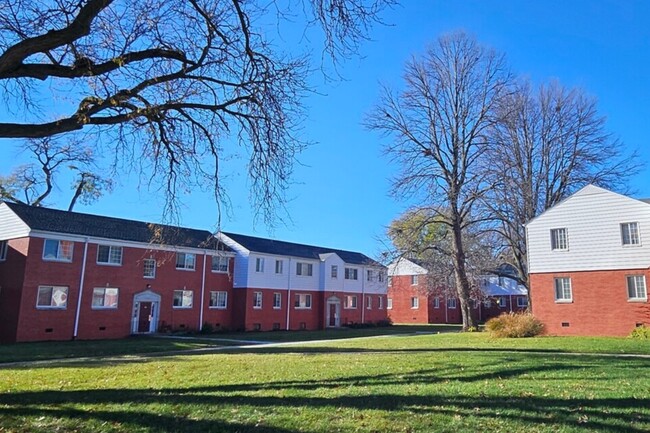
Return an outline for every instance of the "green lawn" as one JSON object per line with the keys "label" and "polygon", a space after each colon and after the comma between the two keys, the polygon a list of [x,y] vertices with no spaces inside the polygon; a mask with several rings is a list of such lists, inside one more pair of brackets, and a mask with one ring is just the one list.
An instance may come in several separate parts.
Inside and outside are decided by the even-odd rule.
{"label": "green lawn", "polygon": [[[129,357],[44,364],[0,367],[0,432],[58,431],[63,432],[258,432],[275,433],[308,432],[650,432],[650,358],[606,356],[596,352],[650,353],[647,342],[619,339],[544,338],[524,340],[492,340],[485,334],[437,334],[412,336],[402,335],[279,347],[269,347],[213,353],[160,357]],[[572,355],[565,352],[574,350],[589,351],[591,355]]]}

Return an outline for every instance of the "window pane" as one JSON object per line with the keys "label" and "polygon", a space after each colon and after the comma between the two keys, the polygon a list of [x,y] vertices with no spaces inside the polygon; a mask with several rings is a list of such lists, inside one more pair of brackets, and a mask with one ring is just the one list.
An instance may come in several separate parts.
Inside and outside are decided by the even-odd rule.
{"label": "window pane", "polygon": [[185,266],[185,254],[183,253],[177,253],[176,258],[176,268],[184,268]]}
{"label": "window pane", "polygon": [[58,242],[59,241],[46,239],[45,241],[43,257],[49,259],[55,259],[57,258],[58,250]]}
{"label": "window pane", "polygon": [[108,263],[109,261],[109,246],[99,245],[98,248],[97,262],[100,263]]}
{"label": "window pane", "polygon": [[103,307],[104,305],[104,289],[102,288],[96,288],[93,290],[92,305],[94,307]]}
{"label": "window pane", "polygon": [[122,260],[122,247],[116,247],[114,246],[109,248],[110,252],[110,257],[109,259],[110,263],[115,264],[121,264]]}
{"label": "window pane", "polygon": [[52,292],[53,288],[51,287],[40,287],[38,290],[37,306],[51,306]]}
{"label": "window pane", "polygon": [[51,305],[57,307],[66,307],[67,303],[67,287],[54,287],[52,290],[52,301]]}

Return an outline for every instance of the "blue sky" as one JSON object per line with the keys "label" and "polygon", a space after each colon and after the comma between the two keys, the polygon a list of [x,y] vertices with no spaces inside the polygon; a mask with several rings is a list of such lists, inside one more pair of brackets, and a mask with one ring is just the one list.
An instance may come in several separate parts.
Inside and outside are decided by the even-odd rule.
{"label": "blue sky", "polygon": [[[426,46],[442,34],[461,29],[474,36],[482,43],[504,53],[514,73],[527,76],[535,83],[556,79],[565,86],[578,86],[599,99],[600,114],[607,116],[607,129],[620,138],[628,148],[638,150],[645,168],[630,181],[636,197],[650,197],[650,149],[646,132],[650,114],[650,1],[493,1],[479,0],[405,1],[403,5],[387,12],[382,19],[390,25],[374,27],[368,42],[361,47],[362,57],[348,61],[339,70],[345,81],[326,83],[318,73],[312,79],[318,92],[307,99],[308,115],[303,124],[303,137],[316,143],[303,152],[294,175],[294,183],[287,194],[290,199],[286,209],[291,219],[270,229],[260,220],[255,223],[248,199],[248,185],[237,161],[223,168],[233,208],[231,216],[222,216],[223,230],[358,251],[374,256],[383,248],[379,240],[390,221],[406,209],[408,204],[389,197],[388,192],[394,169],[382,155],[382,142],[377,135],[365,130],[360,122],[377,100],[380,81],[395,88],[401,86],[403,66],[409,58],[422,52]],[[77,211],[148,221],[161,221],[160,199],[142,187],[136,189],[137,179],[124,176],[115,192],[89,207],[77,206]],[[183,225],[198,228],[215,229],[216,208],[209,194],[193,192],[185,197],[181,216]],[[21,158],[12,142],[4,141],[0,143],[0,173],[6,174]],[[69,194],[64,184],[53,200],[53,206],[65,208]],[[320,54],[318,47],[313,49],[316,56]]]}

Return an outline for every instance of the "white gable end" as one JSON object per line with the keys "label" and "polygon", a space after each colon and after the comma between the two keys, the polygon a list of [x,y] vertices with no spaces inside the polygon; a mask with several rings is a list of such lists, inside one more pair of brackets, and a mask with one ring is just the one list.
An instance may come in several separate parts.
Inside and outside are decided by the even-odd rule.
{"label": "white gable end", "polygon": [[[589,185],[533,220],[526,226],[529,264],[529,272],[534,273],[605,270],[650,268],[650,204],[621,195],[595,186]],[[621,227],[622,223],[637,223],[641,241],[639,245],[622,245]],[[551,233],[553,229],[565,229],[567,241],[567,248],[563,250],[552,250]]]}
{"label": "white gable end", "polygon": [[4,203],[0,202],[0,220],[2,223],[0,226],[0,240],[6,240],[27,237],[30,235],[30,227],[21,219]]}

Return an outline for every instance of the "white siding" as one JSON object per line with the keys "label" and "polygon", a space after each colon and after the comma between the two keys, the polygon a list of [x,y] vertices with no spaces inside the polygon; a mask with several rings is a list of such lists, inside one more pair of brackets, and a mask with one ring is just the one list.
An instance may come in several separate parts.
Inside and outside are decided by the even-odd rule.
{"label": "white siding", "polygon": [[405,258],[399,258],[388,266],[388,275],[391,276],[419,275],[423,275],[427,273],[426,269]]}
{"label": "white siding", "polygon": [[[590,185],[584,188],[530,222],[527,226],[529,273],[561,272],[598,270],[614,270],[646,268],[650,267],[650,204],[646,203]],[[622,246],[620,224],[626,222],[638,222],[641,241],[639,246]],[[566,228],[568,236],[568,251],[552,251],[550,231],[557,228]]]}
{"label": "white siding", "polygon": [[248,265],[250,252],[238,243],[233,240],[219,231],[215,236],[223,243],[234,250],[236,254],[233,273],[233,287],[248,287]]}
{"label": "white siding", "polygon": [[[247,269],[248,273],[248,282],[246,287],[255,288],[266,288],[280,290],[285,290],[290,287],[292,290],[297,289],[315,291],[319,290],[319,276],[320,270],[319,261],[285,256],[281,256],[251,252],[249,256]],[[300,276],[296,275],[296,266],[297,262],[308,263],[312,264],[312,276]],[[275,274],[275,260],[283,260],[283,274]],[[264,272],[256,272],[256,264],[257,258],[264,258]]]}
{"label": "white siding", "polygon": [[[365,266],[363,269],[364,289],[364,292],[368,294],[387,294],[387,281],[386,268],[381,267]],[[376,278],[372,281],[367,280],[367,270],[372,270]],[[382,281],[379,281],[376,276],[378,272],[382,272]]]}
{"label": "white siding", "polygon": [[30,233],[30,228],[4,203],[0,203],[0,240],[4,240],[28,237]]}
{"label": "white siding", "polygon": [[[335,253],[321,255],[320,286],[324,291],[343,291],[343,285],[345,268],[345,264],[341,258]],[[337,278],[331,278],[331,266],[337,266]]]}

